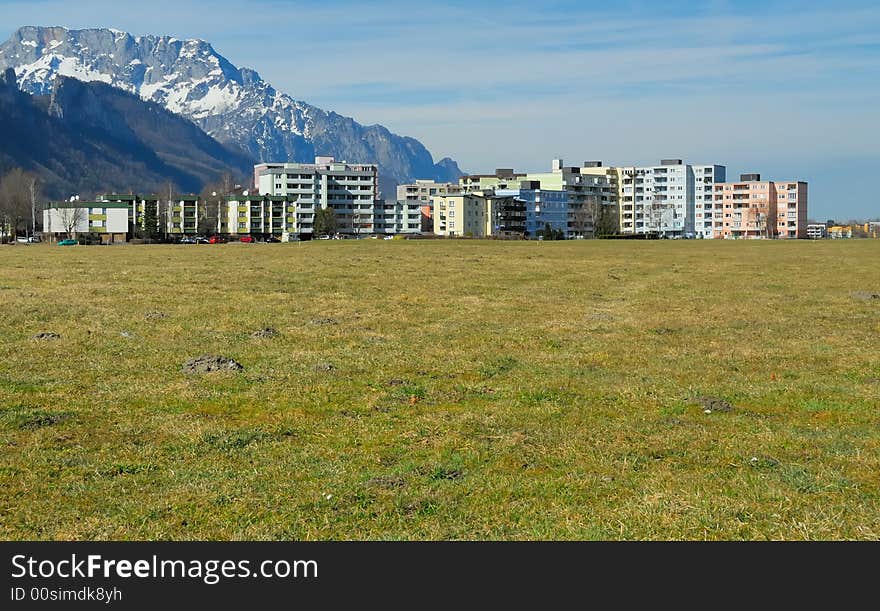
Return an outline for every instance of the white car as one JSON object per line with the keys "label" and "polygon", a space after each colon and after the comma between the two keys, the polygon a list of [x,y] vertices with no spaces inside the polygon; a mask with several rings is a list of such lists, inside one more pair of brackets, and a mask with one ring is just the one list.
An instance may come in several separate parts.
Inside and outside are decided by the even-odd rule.
{"label": "white car", "polygon": [[393,240],[393,236],[389,235],[387,235],[382,238],[385,240]]}
{"label": "white car", "polygon": [[332,239],[331,236],[327,235],[321,235],[317,237],[314,239],[321,240],[328,240]]}
{"label": "white car", "polygon": [[41,239],[36,236],[24,237],[26,236],[16,237],[16,242],[25,244],[34,243],[40,243]]}

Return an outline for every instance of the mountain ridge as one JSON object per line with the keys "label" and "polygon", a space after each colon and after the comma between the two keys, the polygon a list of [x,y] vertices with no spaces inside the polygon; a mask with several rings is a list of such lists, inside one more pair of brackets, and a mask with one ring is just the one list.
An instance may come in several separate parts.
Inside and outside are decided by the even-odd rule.
{"label": "mountain ridge", "polygon": [[46,196],[60,199],[77,193],[89,196],[104,191],[155,191],[169,181],[185,192],[197,192],[207,183],[229,170],[243,179],[251,175],[253,160],[245,154],[225,147],[200,130],[197,126],[157,105],[103,83],[89,83],[57,75],[49,95],[33,96],[18,89],[12,69],[7,69],[0,78],[0,132],[4,136],[0,144],[0,173],[17,166],[41,176]]}
{"label": "mountain ridge", "polygon": [[305,103],[277,90],[261,78],[257,70],[236,67],[205,40],[150,35],[136,36],[119,30],[101,29],[72,30],[62,27],[26,26],[18,30],[0,46],[0,68],[15,67],[21,89],[33,94],[47,94],[55,76],[60,74],[86,81],[100,81],[130,92],[188,118],[209,135],[227,146],[237,146],[259,161],[309,162],[317,155],[329,155],[346,161],[378,164],[383,175],[397,183],[426,178],[454,182],[462,173],[456,162],[447,157],[435,163],[431,154],[417,139],[395,134],[381,124],[365,126],[351,118]]}

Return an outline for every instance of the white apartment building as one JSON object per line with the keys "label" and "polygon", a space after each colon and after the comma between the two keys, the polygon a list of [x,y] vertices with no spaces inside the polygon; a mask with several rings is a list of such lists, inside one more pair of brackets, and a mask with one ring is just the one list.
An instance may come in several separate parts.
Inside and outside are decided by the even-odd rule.
{"label": "white apartment building", "polygon": [[688,209],[693,219],[693,232],[697,238],[712,239],[719,236],[723,227],[723,212],[722,203],[715,200],[715,183],[726,183],[726,167],[719,165],[692,165],[692,171],[694,178],[694,198],[693,207]]}
{"label": "white apartment building", "polygon": [[726,178],[726,167],[718,165],[689,165],[678,159],[665,159],[657,166],[620,168],[619,192],[620,232],[626,234],[656,233],[668,237],[690,236],[713,238],[715,222],[723,222],[723,211],[715,209],[714,186],[716,182],[724,182]]}
{"label": "white apartment building", "polygon": [[[226,199],[226,223],[229,234],[281,237],[284,234],[312,233],[313,213],[309,216],[308,207],[297,208],[296,204],[284,196],[268,196],[248,195],[246,191],[240,196],[231,196]],[[301,219],[297,223],[297,216]]]}
{"label": "white apartment building", "polygon": [[296,204],[296,223],[303,226],[302,233],[309,233],[307,218],[313,219],[317,209],[330,208],[335,211],[339,233],[368,234],[373,232],[375,205],[378,195],[378,166],[374,164],[352,164],[336,161],[331,157],[315,157],[315,164],[291,163],[265,163],[254,166],[254,178],[259,194],[287,198]]}
{"label": "white apartment building", "polygon": [[74,238],[81,234],[99,234],[104,243],[125,242],[128,234],[130,205],[124,203],[75,201],[71,202],[52,203],[43,212],[43,233],[54,239],[61,237]]}
{"label": "white apartment building", "polygon": [[377,234],[410,234],[419,233],[422,228],[422,217],[421,204],[419,200],[397,201],[384,201],[380,200],[375,203],[374,212],[373,232]]}

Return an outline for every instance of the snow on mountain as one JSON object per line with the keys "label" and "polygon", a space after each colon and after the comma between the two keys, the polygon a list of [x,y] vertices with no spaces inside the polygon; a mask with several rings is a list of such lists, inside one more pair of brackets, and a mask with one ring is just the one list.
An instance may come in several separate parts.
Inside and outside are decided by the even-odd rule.
{"label": "snow on mountain", "polygon": [[253,70],[235,67],[203,40],[181,40],[166,36],[138,36],[112,29],[69,30],[61,27],[24,27],[15,32],[0,48],[0,69],[14,67],[21,90],[34,94],[49,94],[57,74],[85,81],[100,81],[135,94],[145,100],[161,104],[169,110],[188,118],[221,143],[237,145],[259,161],[311,161],[316,154],[329,155],[352,162],[379,163],[382,175],[400,182],[421,178],[456,180],[461,173],[454,161],[446,159],[436,165],[427,149],[415,139],[395,135],[381,125],[364,126],[351,119],[296,100],[270,86]]}

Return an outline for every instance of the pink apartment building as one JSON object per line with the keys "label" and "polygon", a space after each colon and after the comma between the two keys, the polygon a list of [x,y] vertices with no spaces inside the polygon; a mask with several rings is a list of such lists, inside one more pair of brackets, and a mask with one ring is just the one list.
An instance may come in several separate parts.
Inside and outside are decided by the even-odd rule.
{"label": "pink apartment building", "polygon": [[[739,182],[715,184],[714,192],[716,218],[714,233],[716,238],[770,239],[774,238],[787,239],[806,238],[808,186],[804,181],[761,181],[759,174],[742,174]],[[718,223],[719,209],[722,222]]]}

